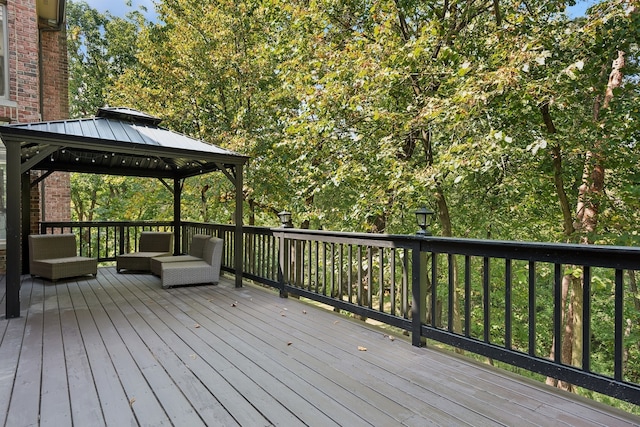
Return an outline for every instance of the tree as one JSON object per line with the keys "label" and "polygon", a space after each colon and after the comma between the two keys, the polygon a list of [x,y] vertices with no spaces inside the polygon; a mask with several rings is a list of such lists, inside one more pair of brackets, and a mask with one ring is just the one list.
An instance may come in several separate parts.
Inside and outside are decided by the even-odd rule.
{"label": "tree", "polygon": [[67,32],[68,36],[70,113],[71,118],[85,117],[95,114],[98,108],[105,106],[105,99],[116,78],[125,70],[136,65],[136,40],[139,26],[144,24],[144,18],[140,12],[130,12],[127,19],[112,16],[108,12],[103,14],[92,8],[85,2],[68,1],[66,12]]}
{"label": "tree", "polygon": [[[137,11],[130,11],[125,19],[101,13],[83,1],[67,3],[67,25],[70,81],[69,88],[71,117],[86,117],[94,115],[100,107],[105,106],[110,92],[118,77],[126,70],[137,67],[137,42],[138,32],[146,23],[141,13]],[[102,220],[115,218],[123,220],[159,220],[172,218],[171,199],[170,195],[160,183],[142,179],[92,175],[71,174],[71,191],[74,219],[82,221]]]}

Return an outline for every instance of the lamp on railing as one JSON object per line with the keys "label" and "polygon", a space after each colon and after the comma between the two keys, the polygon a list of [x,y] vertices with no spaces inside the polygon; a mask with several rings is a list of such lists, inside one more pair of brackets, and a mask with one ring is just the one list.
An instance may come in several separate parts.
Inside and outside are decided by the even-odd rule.
{"label": "lamp on railing", "polygon": [[415,211],[417,225],[420,227],[416,234],[429,236],[432,235],[431,231],[427,229],[430,226],[432,218],[435,212],[425,207],[421,207]]}
{"label": "lamp on railing", "polygon": [[291,222],[292,214],[285,210],[278,213],[281,223],[281,228],[292,228],[293,226]]}

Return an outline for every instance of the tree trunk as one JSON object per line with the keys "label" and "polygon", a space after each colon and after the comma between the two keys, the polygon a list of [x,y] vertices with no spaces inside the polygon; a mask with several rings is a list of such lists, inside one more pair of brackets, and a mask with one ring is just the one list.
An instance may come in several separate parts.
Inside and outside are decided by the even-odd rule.
{"label": "tree trunk", "polygon": [[[578,190],[576,213],[576,220],[572,228],[580,234],[580,241],[584,244],[589,244],[593,242],[593,234],[596,230],[600,208],[600,200],[603,196],[605,187],[604,160],[602,152],[603,140],[595,141],[592,148],[585,153],[585,160],[581,184]],[[578,278],[568,275],[563,278],[563,294],[562,298],[564,334],[562,344],[562,362],[576,366],[580,366],[584,344],[582,340],[583,320],[581,315],[583,308],[584,299],[589,297],[584,295],[583,277]],[[593,118],[595,122],[599,122],[601,110],[608,108],[613,98],[613,91],[622,84],[622,69],[625,63],[624,52],[618,50],[618,56],[613,62],[604,97],[596,96],[593,109]],[[564,389],[573,390],[573,385],[563,382],[558,382],[551,378],[547,378],[547,384],[552,384]],[[548,129],[555,131],[552,122],[550,129],[548,110],[541,110]],[[554,356],[554,344],[552,343],[551,356],[552,360]],[[566,213],[565,218],[565,232],[572,229],[566,225]],[[556,168],[556,160],[554,156],[554,168]],[[559,154],[559,150],[554,155]]]}
{"label": "tree trunk", "polygon": [[[568,308],[561,311],[561,319],[554,319],[554,322],[559,320],[564,327],[564,333],[562,337],[561,348],[561,360],[564,364],[571,360],[571,358],[573,331],[573,309],[571,304],[567,304],[567,300],[569,297],[569,290],[571,287],[571,281],[572,277],[569,275],[565,275],[562,280],[561,305]],[[551,377],[547,377],[546,384],[555,386],[567,390],[571,390],[571,385]],[[554,336],[552,342],[549,359],[555,360],[555,341],[560,338]]]}
{"label": "tree trunk", "polygon": [[[635,271],[629,269],[628,273],[629,281],[629,290],[632,296],[634,307],[636,312],[640,312],[640,299],[638,291],[636,275]],[[629,336],[633,331],[634,328],[638,328],[640,325],[637,324],[635,325],[631,323],[630,319],[628,319],[628,323],[625,332],[625,336]],[[623,370],[626,366],[626,362],[629,358],[630,349],[627,347],[625,347],[624,352],[624,361]],[[635,343],[640,351],[640,341]]]}

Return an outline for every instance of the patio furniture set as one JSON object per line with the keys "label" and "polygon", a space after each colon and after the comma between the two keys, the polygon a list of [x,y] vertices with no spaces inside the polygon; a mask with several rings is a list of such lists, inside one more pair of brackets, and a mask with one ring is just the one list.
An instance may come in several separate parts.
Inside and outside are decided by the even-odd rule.
{"label": "patio furniture set", "polygon": [[[141,232],[137,251],[116,256],[116,268],[119,274],[122,270],[141,272],[149,272],[161,278],[162,288],[209,283],[216,285],[219,281],[222,257],[223,239],[202,234],[193,235],[188,254],[172,256],[173,234],[169,232],[149,232]],[[74,234],[55,234],[53,235],[29,235],[29,262],[31,275],[45,278],[55,282],[60,279],[91,274],[97,277],[97,259],[76,255],[76,238]]]}

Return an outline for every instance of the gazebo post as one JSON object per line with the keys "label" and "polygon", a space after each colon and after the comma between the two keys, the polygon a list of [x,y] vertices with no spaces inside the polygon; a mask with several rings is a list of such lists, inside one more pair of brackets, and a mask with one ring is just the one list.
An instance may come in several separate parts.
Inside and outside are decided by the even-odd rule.
{"label": "gazebo post", "polygon": [[182,184],[182,180],[178,178],[174,178],[174,188],[173,192],[174,200],[174,255],[179,255],[181,252],[181,200]]}
{"label": "gazebo post", "polygon": [[243,164],[238,164],[235,168],[235,186],[236,190],[235,201],[236,201],[235,214],[234,252],[235,268],[235,287],[238,288],[242,287],[243,279]]}
{"label": "gazebo post", "polygon": [[21,178],[21,149],[19,143],[11,143],[5,144],[7,155],[7,186],[6,190],[7,198],[7,250],[6,259],[8,268],[6,274],[6,318],[16,318],[20,316],[20,283],[21,267],[22,263],[21,258],[22,253],[21,248],[21,227],[22,223],[21,216],[21,207],[22,203],[21,198],[22,189]]}
{"label": "gazebo post", "polygon": [[21,167],[21,202],[22,206],[21,211],[21,240],[22,244],[21,251],[22,255],[21,260],[21,273],[30,273],[29,260],[28,235],[31,234],[31,198],[30,171],[22,171]]}

